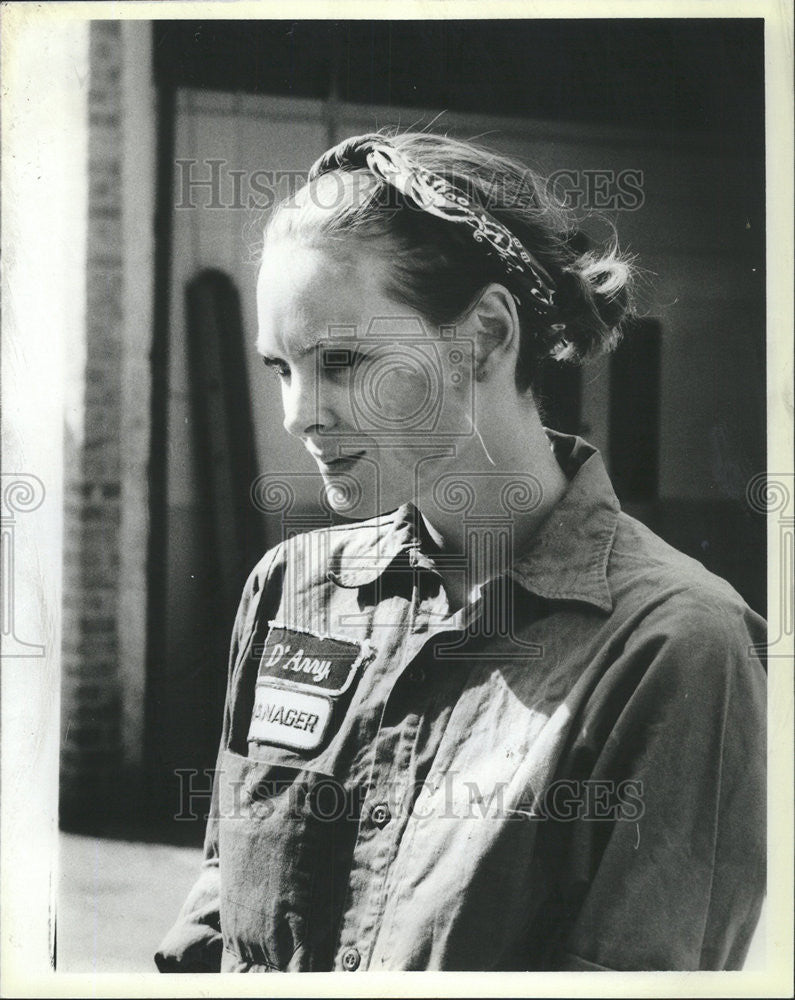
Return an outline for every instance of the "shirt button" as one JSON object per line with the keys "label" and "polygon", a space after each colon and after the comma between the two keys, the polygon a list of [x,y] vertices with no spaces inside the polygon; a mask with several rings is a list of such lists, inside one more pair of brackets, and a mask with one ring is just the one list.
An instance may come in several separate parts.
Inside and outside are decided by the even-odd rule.
{"label": "shirt button", "polygon": [[372,807],[371,814],[370,814],[373,824],[379,828],[383,828],[391,819],[391,813],[386,803],[378,803]]}
{"label": "shirt button", "polygon": [[360,966],[361,958],[359,951],[353,947],[349,947],[342,953],[341,962],[343,969],[350,972],[355,971]]}

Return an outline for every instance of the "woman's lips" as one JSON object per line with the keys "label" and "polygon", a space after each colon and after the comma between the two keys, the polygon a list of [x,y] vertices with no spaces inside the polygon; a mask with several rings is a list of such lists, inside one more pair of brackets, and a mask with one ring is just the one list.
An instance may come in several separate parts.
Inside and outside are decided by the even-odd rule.
{"label": "woman's lips", "polygon": [[323,470],[332,473],[339,473],[346,472],[353,468],[365,453],[363,451],[349,456],[341,456],[335,459],[327,458],[329,459],[318,458],[318,462]]}

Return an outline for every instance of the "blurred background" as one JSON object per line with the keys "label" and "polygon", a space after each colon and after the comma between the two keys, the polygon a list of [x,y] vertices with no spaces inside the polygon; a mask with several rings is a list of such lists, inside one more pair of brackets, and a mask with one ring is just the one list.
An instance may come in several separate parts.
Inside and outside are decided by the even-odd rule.
{"label": "blurred background", "polygon": [[[313,461],[282,429],[280,400],[254,352],[256,250],[262,223],[274,201],[290,192],[322,151],[346,136],[382,126],[431,127],[485,143],[554,178],[554,190],[578,211],[584,233],[609,238],[611,223],[642,269],[637,318],[615,356],[583,369],[560,365],[545,374],[544,401],[550,427],[585,436],[601,449],[625,509],[732,584],[759,613],[765,614],[765,520],[746,503],[746,484],[765,468],[764,54],[762,20],[400,21],[84,21],[84,75],[74,122],[87,183],[65,209],[86,238],[78,247],[86,309],[67,375],[61,790],[62,884],[59,923],[59,969],[151,970],[151,956],[196,873],[222,714],[229,637],[239,592],[252,565],[283,533],[331,523]],[[270,475],[289,480],[293,504],[287,512],[257,510],[249,495],[255,479]]]}

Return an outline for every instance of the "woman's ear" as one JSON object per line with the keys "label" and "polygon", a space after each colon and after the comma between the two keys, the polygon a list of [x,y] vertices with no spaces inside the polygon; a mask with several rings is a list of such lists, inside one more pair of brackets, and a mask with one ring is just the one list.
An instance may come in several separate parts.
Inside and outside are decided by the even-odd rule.
{"label": "woman's ear", "polygon": [[475,376],[478,382],[490,378],[495,370],[503,365],[508,359],[512,360],[512,373],[518,352],[520,329],[518,314],[514,297],[505,286],[498,283],[491,283],[483,289],[464,320],[462,332],[464,336],[471,338],[473,343]]}

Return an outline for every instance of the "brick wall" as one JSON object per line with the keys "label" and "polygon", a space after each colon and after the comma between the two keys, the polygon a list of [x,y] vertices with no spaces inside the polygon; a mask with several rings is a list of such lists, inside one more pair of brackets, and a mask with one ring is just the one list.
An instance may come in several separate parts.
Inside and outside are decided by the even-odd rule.
{"label": "brick wall", "polygon": [[[71,395],[82,405],[82,436],[66,434],[64,584],[62,673],[61,816],[66,825],[112,812],[118,801],[133,802],[140,777],[143,739],[146,519],[146,456],[148,452],[148,360],[151,321],[146,276],[152,253],[150,228],[130,225],[130,179],[136,165],[130,162],[130,98],[144,102],[144,114],[153,117],[145,62],[149,51],[148,27],[109,21],[92,21],[90,31],[88,176],[89,183],[86,271],[85,362],[70,376],[78,381]],[[136,183],[152,184],[151,150],[144,141],[139,153],[146,161]],[[129,288],[132,257],[141,283],[135,299]],[[153,190],[137,200],[139,213],[153,197]],[[130,65],[139,62],[131,78]]]}

